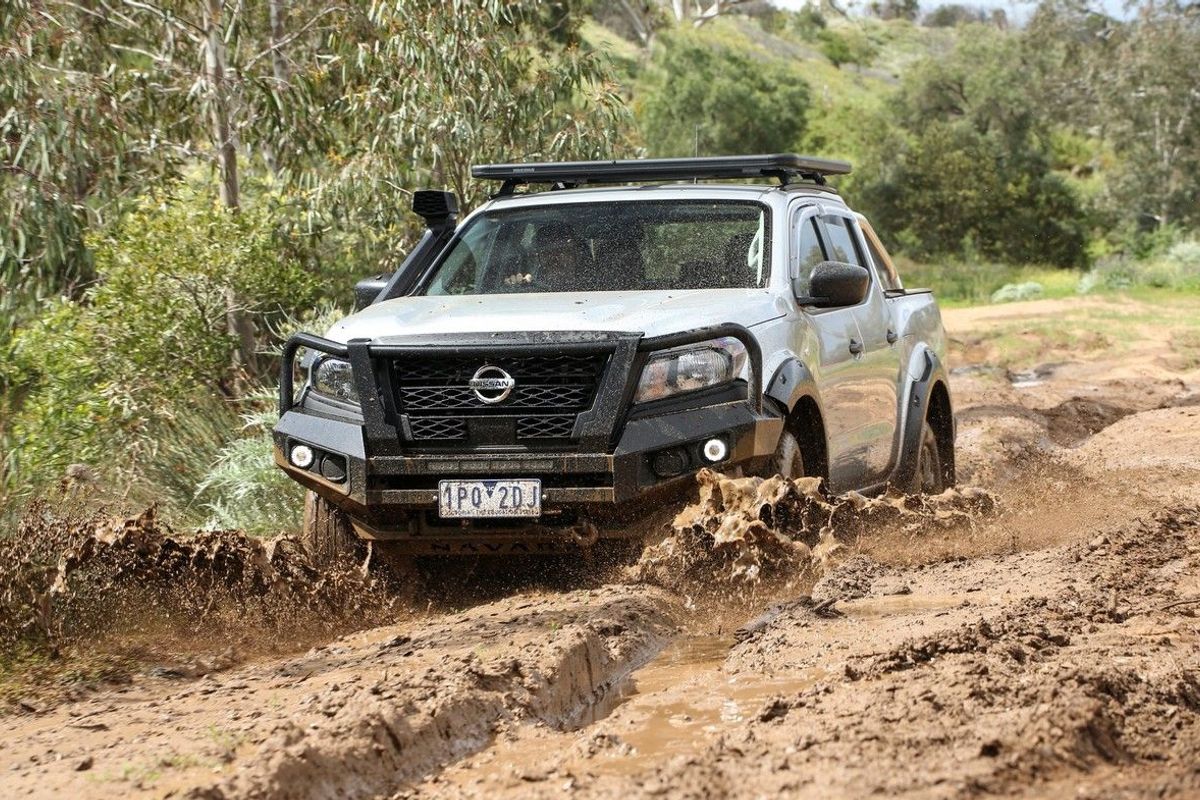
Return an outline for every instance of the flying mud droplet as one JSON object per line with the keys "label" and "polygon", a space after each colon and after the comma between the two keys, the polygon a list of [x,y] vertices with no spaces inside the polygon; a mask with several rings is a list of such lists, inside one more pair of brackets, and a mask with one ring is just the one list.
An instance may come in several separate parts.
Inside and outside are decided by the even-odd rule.
{"label": "flying mud droplet", "polygon": [[836,496],[829,494],[820,478],[732,478],[706,469],[698,473],[699,497],[676,516],[669,536],[661,542],[647,547],[638,563],[631,568],[630,578],[685,593],[757,584],[785,583],[806,573],[821,574],[835,562],[845,540],[882,528],[913,532],[929,526],[940,528],[972,525],[976,520],[999,510],[998,498],[987,490],[971,487],[953,488],[937,495],[908,495],[890,492],[875,498],[853,492]]}

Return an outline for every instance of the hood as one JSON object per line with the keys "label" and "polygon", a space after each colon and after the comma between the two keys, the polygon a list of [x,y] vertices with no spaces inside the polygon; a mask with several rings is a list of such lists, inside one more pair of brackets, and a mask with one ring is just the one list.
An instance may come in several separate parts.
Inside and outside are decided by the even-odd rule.
{"label": "hood", "polygon": [[336,323],[326,336],[343,343],[355,338],[383,339],[411,335],[543,331],[585,331],[640,332],[650,337],[729,322],[750,326],[781,316],[786,311],[767,290],[732,289],[667,291],[551,293],[422,297],[401,297],[373,305]]}

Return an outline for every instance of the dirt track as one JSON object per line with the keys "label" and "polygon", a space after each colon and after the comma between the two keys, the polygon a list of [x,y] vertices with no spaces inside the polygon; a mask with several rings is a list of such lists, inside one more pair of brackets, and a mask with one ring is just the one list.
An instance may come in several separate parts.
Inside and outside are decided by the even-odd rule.
{"label": "dirt track", "polygon": [[[32,703],[0,717],[0,787],[4,796],[175,797],[579,797],[963,796],[1200,797],[1200,374],[1163,323],[1123,322],[1121,340],[1094,320],[1147,310],[1090,300],[1037,302],[950,312],[961,481],[994,492],[1000,511],[962,514],[976,500],[840,511],[838,529],[787,552],[767,552],[768,537],[753,546],[770,585],[660,579],[670,560],[641,565],[636,577],[573,590],[549,579],[516,593],[474,594],[464,610],[416,610],[393,626],[367,629],[294,655],[196,671],[146,668],[129,684],[58,703]],[[1058,335],[1065,324],[1110,340]],[[1029,355],[1011,360],[1014,344],[1028,343]]]}

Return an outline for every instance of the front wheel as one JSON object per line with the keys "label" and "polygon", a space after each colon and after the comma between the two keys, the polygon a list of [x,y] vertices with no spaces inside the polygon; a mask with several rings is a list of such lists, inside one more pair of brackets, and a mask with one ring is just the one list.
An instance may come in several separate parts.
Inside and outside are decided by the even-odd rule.
{"label": "front wheel", "polygon": [[315,566],[319,567],[350,560],[357,560],[365,551],[364,544],[355,533],[348,517],[343,511],[312,491],[307,491],[305,500],[301,541]]}
{"label": "front wheel", "polygon": [[765,469],[759,476],[765,478],[777,475],[790,479],[804,477],[806,473],[802,449],[799,439],[791,430],[785,428],[781,436],[775,452],[768,462]]}

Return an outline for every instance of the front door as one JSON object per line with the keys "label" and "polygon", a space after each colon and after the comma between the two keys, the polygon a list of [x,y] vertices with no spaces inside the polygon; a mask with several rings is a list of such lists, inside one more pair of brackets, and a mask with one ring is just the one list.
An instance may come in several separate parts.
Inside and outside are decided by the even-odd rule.
{"label": "front door", "polygon": [[[862,488],[885,480],[891,469],[892,445],[897,429],[897,382],[899,371],[899,352],[891,340],[890,312],[874,272],[866,300],[853,307],[820,309],[809,305],[799,309],[794,347],[816,378],[827,438],[830,487],[836,491]],[[796,295],[807,294],[806,278],[816,264],[829,259],[869,267],[862,254],[854,219],[842,213],[805,210],[800,213],[793,230],[795,247],[792,267]]]}
{"label": "front door", "polygon": [[861,475],[856,484],[863,485],[884,480],[891,473],[893,445],[897,430],[898,406],[897,384],[900,373],[900,355],[890,309],[877,275],[864,253],[861,236],[853,216],[834,212],[822,215],[818,220],[831,259],[863,266],[872,276],[866,300],[846,310],[852,312],[859,335],[855,365],[848,383],[846,399],[854,405],[845,409],[845,415],[854,417],[845,424],[846,436],[841,445],[853,458],[854,469]]}

